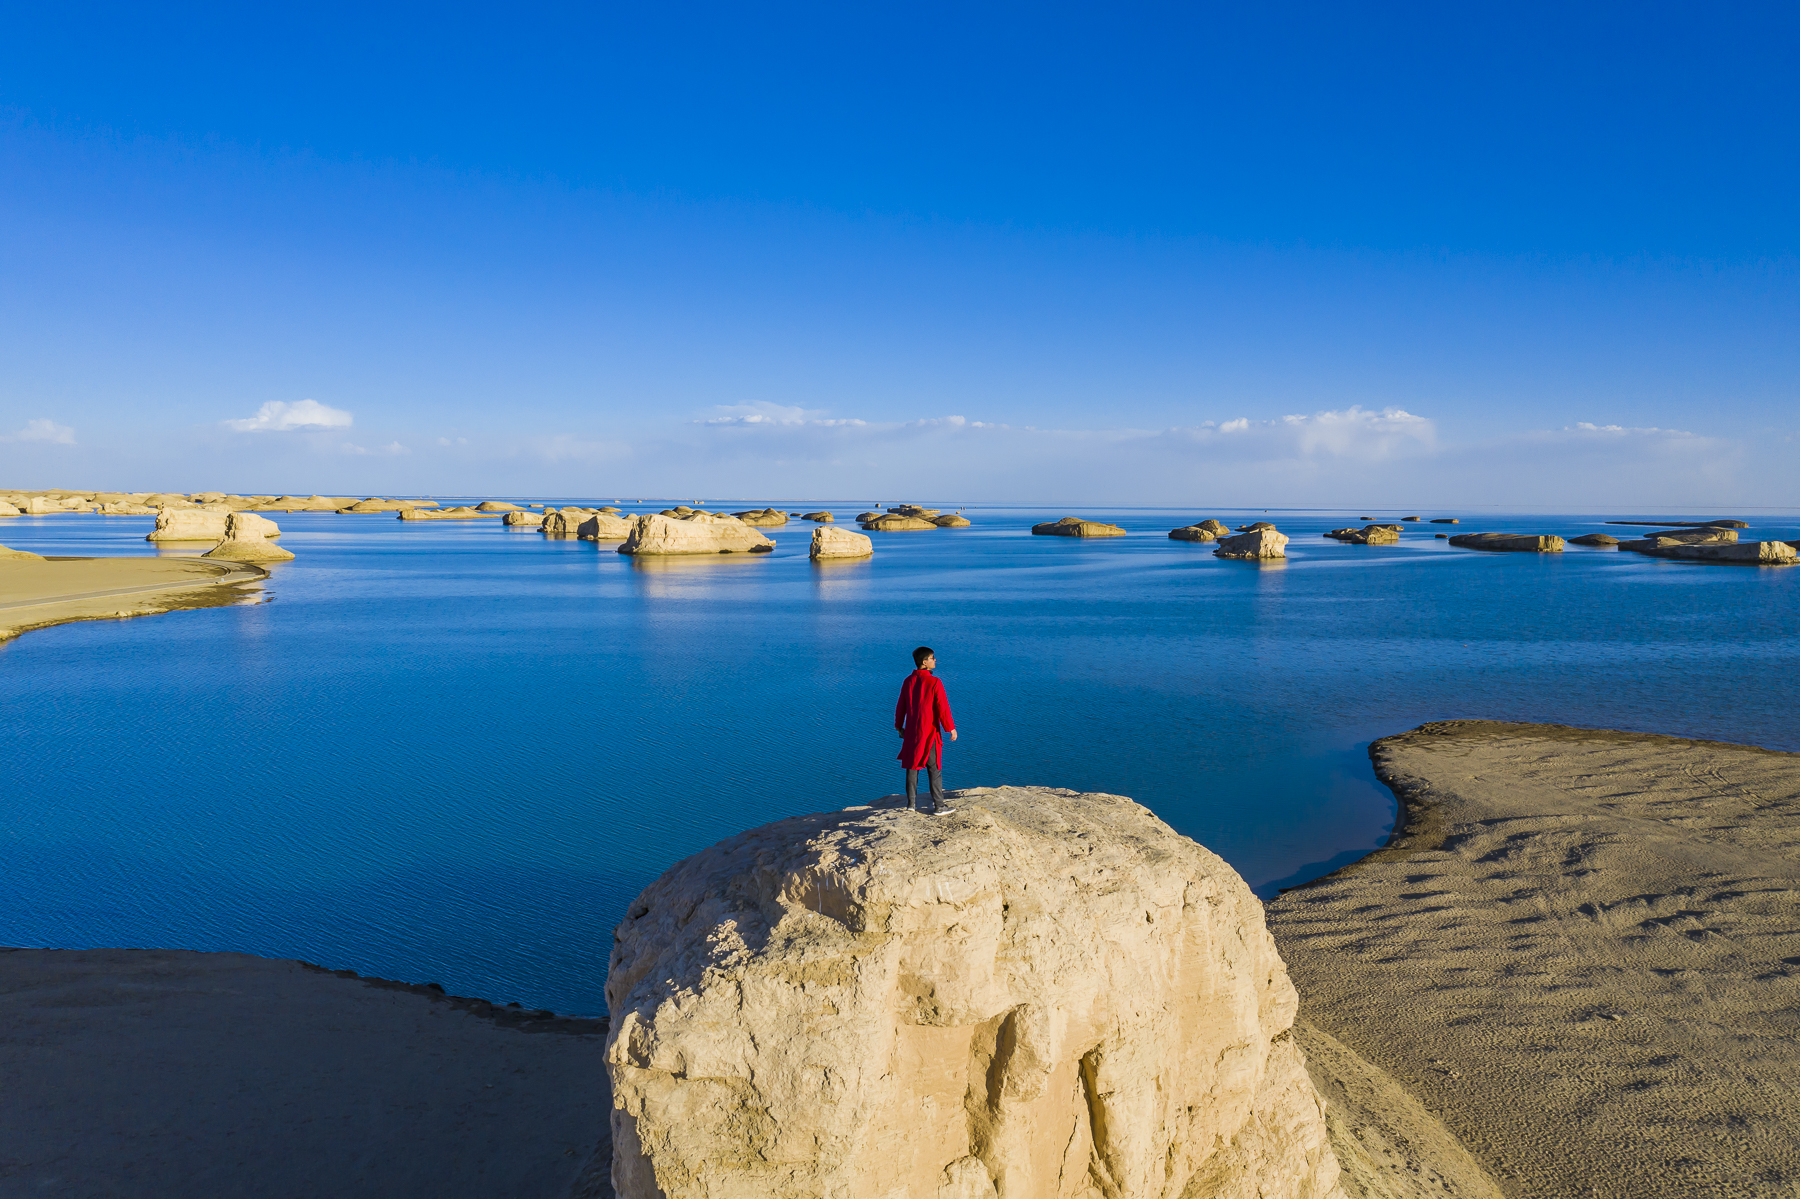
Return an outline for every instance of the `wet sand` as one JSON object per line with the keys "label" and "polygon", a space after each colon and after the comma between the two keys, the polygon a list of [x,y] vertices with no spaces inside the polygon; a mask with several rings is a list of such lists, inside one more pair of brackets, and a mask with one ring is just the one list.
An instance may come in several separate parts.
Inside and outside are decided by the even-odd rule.
{"label": "wet sand", "polygon": [[1800,1189],[1800,783],[1800,755],[1704,741],[1541,725],[1446,721],[1376,743],[1371,758],[1402,803],[1403,826],[1391,847],[1267,905],[1269,924],[1302,998],[1301,1017],[1394,1079],[1448,1126],[1509,1196],[1790,1196]]}
{"label": "wet sand", "polygon": [[610,1111],[601,1022],[542,1018],[405,986],[344,976],[289,961],[165,950],[0,950],[0,1079],[5,1079],[4,1119],[0,1119],[0,1194],[145,1199],[240,1196],[266,1199],[597,1199],[610,1196]]}
{"label": "wet sand", "polygon": [[117,558],[0,558],[0,642],[30,630],[73,621],[122,618],[243,602],[250,596],[240,585],[268,578],[268,571],[246,563],[209,561],[194,557],[137,557]]}

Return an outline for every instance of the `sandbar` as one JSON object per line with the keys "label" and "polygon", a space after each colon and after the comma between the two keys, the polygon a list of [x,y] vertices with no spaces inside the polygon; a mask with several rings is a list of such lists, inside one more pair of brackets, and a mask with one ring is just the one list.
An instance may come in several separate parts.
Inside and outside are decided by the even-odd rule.
{"label": "sandbar", "polygon": [[1268,904],[1268,922],[1301,996],[1301,1018],[1388,1075],[1447,1126],[1510,1196],[1785,1196],[1800,1181],[1800,756],[1735,744],[1548,725],[1456,721],[1427,725],[1371,747],[1377,773],[1401,799],[1401,824],[1388,848]]}
{"label": "sandbar", "polygon": [[254,1196],[258,1199],[599,1199],[610,1196],[610,1095],[603,1061],[604,1021],[545,1018],[408,986],[243,954],[111,949],[77,951],[0,949],[0,1078],[6,1079],[6,1118],[0,1121],[0,1191],[12,1194],[188,1199],[194,1196]]}
{"label": "sandbar", "polygon": [[240,585],[268,578],[268,571],[246,563],[202,560],[196,557],[139,557],[91,558],[0,559],[0,642],[32,629],[73,621],[122,618],[244,602],[248,597]]}

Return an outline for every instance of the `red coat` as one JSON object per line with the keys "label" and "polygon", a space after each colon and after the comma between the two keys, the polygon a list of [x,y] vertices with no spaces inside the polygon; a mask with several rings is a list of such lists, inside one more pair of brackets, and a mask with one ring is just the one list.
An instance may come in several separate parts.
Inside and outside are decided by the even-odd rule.
{"label": "red coat", "polygon": [[895,714],[895,727],[905,735],[898,757],[905,769],[918,769],[930,764],[941,765],[941,730],[954,731],[955,727],[944,684],[929,671],[920,668],[908,676],[902,686]]}

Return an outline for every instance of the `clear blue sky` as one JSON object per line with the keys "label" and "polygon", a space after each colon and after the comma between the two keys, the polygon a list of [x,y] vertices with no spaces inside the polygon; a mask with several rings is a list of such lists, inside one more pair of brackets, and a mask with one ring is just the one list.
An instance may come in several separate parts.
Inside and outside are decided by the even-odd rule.
{"label": "clear blue sky", "polygon": [[252,7],[10,6],[0,70],[0,486],[704,496],[936,497],[1204,505],[1369,504],[1646,507],[1799,505],[1791,462],[1800,443],[1799,9],[1792,5],[912,6]]}

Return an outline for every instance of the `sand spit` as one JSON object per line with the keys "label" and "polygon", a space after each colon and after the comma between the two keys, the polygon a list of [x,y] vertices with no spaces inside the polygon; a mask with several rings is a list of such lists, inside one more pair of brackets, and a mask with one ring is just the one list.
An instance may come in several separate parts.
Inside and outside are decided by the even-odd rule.
{"label": "sand spit", "polygon": [[1800,755],[1676,738],[1541,725],[1462,721],[1433,724],[1374,744],[1375,769],[1403,801],[1403,825],[1390,847],[1268,905],[1268,922],[1302,998],[1301,1017],[1389,1074],[1443,1120],[1512,1196],[1729,1196],[1791,1194],[1800,1172],[1800,946]]}
{"label": "sand spit", "polygon": [[189,557],[70,558],[0,559],[0,642],[30,630],[68,622],[159,614],[174,610],[222,606],[246,601],[250,596],[240,585],[268,578],[268,571],[245,562],[209,561]]}
{"label": "sand spit", "polygon": [[7,1079],[7,1118],[0,1122],[0,1190],[13,1194],[187,1199],[192,1196],[255,1196],[259,1199],[364,1199],[427,1195],[474,1199],[596,1199],[613,1194],[605,1178],[611,1155],[603,1021],[558,1019],[304,965],[237,954],[103,949],[82,951],[0,950],[0,1077]]}

